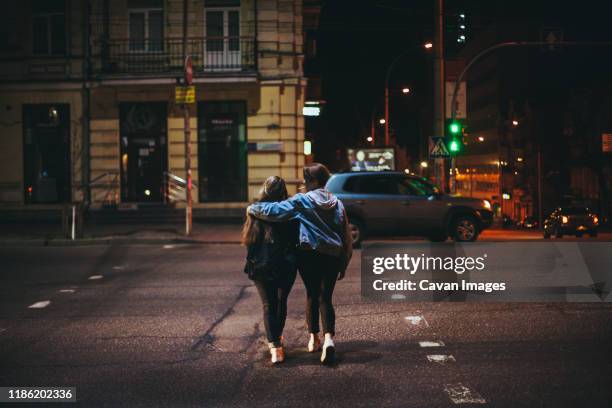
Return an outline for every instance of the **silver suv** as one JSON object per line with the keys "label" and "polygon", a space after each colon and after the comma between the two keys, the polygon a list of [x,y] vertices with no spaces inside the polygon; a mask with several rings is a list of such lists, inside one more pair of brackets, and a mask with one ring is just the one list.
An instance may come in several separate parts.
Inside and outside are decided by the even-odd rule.
{"label": "silver suv", "polygon": [[455,241],[467,242],[476,240],[480,232],[491,225],[493,216],[490,203],[484,200],[446,195],[441,193],[438,188],[425,179],[398,172],[353,172],[334,174],[325,187],[337,196],[345,205],[351,227],[354,246],[358,246],[366,234],[379,235],[400,235],[423,236],[435,242],[445,241],[450,235]]}

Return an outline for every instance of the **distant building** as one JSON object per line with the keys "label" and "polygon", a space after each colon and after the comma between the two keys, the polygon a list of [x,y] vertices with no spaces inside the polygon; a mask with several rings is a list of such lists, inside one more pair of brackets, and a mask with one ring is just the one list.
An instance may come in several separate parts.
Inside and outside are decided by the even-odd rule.
{"label": "distant building", "polygon": [[[612,131],[612,102],[609,77],[596,62],[574,66],[567,63],[580,55],[578,49],[562,50],[539,47],[505,49],[496,51],[483,58],[472,67],[467,76],[467,143],[457,161],[458,193],[491,200],[498,210],[516,220],[532,215],[538,216],[538,152],[541,152],[541,178],[543,211],[545,216],[556,207],[563,205],[585,205],[605,215],[612,213],[610,194],[612,187],[612,154],[601,153],[601,134]],[[473,36],[456,57],[464,64],[479,52],[492,45],[506,41],[526,40],[537,41],[541,39],[543,22],[507,21],[501,24],[493,25]],[[593,78],[600,78],[596,90],[593,86]]]}
{"label": "distant building", "polygon": [[[117,205],[164,202],[166,172],[185,178],[184,122],[181,106],[175,103],[175,87],[183,74],[183,0],[22,0],[18,6],[4,8],[0,36],[0,208],[32,209],[57,207],[63,203],[83,201],[88,195],[92,208]],[[191,154],[195,209],[239,211],[254,197],[262,181],[271,174],[284,177],[292,194],[302,179],[304,127],[302,112],[308,85],[304,72],[304,19],[317,22],[318,2],[297,0],[188,0],[187,51],[193,60],[196,103],[190,106]]]}

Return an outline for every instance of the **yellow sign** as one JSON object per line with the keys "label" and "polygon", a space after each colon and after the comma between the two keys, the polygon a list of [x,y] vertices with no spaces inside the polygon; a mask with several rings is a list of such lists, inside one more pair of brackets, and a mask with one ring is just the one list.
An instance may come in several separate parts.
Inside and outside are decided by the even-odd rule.
{"label": "yellow sign", "polygon": [[175,86],[175,102],[178,104],[188,104],[195,103],[195,86]]}

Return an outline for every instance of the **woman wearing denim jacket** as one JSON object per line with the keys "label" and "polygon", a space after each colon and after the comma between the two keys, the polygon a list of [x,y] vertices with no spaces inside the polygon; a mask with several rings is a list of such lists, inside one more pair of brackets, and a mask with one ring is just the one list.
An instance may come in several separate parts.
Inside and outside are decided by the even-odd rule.
{"label": "woman wearing denim jacket", "polygon": [[[329,170],[322,164],[314,163],[304,168],[304,177],[307,193],[300,193],[286,200],[278,202],[259,202],[248,207],[248,214],[262,220],[270,222],[280,222],[299,221],[297,261],[298,268],[307,291],[306,320],[309,331],[308,352],[314,352],[322,349],[321,362],[328,365],[334,361],[335,349],[333,338],[335,334],[335,314],[332,299],[336,281],[342,279],[352,255],[352,248],[348,220],[343,204],[331,193],[324,188],[330,176]],[[319,336],[319,313],[324,335],[324,342],[322,348]]]}

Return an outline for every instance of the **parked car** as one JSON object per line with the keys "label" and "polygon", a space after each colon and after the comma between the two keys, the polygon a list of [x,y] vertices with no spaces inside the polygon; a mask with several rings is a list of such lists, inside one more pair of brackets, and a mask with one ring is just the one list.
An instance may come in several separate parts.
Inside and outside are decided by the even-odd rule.
{"label": "parked car", "polygon": [[503,214],[502,217],[502,225],[504,228],[509,227],[514,227],[516,226],[516,222],[510,216],[506,214]]}
{"label": "parked car", "polygon": [[384,235],[406,235],[423,236],[435,242],[445,241],[450,235],[455,241],[463,242],[476,240],[481,231],[491,225],[493,217],[490,203],[485,200],[451,196],[441,193],[437,187],[422,178],[398,172],[353,172],[334,174],[328,182],[326,188],[338,196],[345,205],[350,222],[354,246],[358,246],[367,234]]}
{"label": "parked car", "polygon": [[588,233],[592,237],[596,237],[599,224],[599,217],[594,213],[585,207],[560,207],[551,213],[544,222],[544,229],[543,236],[547,239],[554,235],[559,239],[565,235],[574,235],[578,237]]}
{"label": "parked car", "polygon": [[520,222],[518,224],[519,227],[527,229],[537,229],[539,225],[538,221],[535,217],[531,216],[527,216]]}

